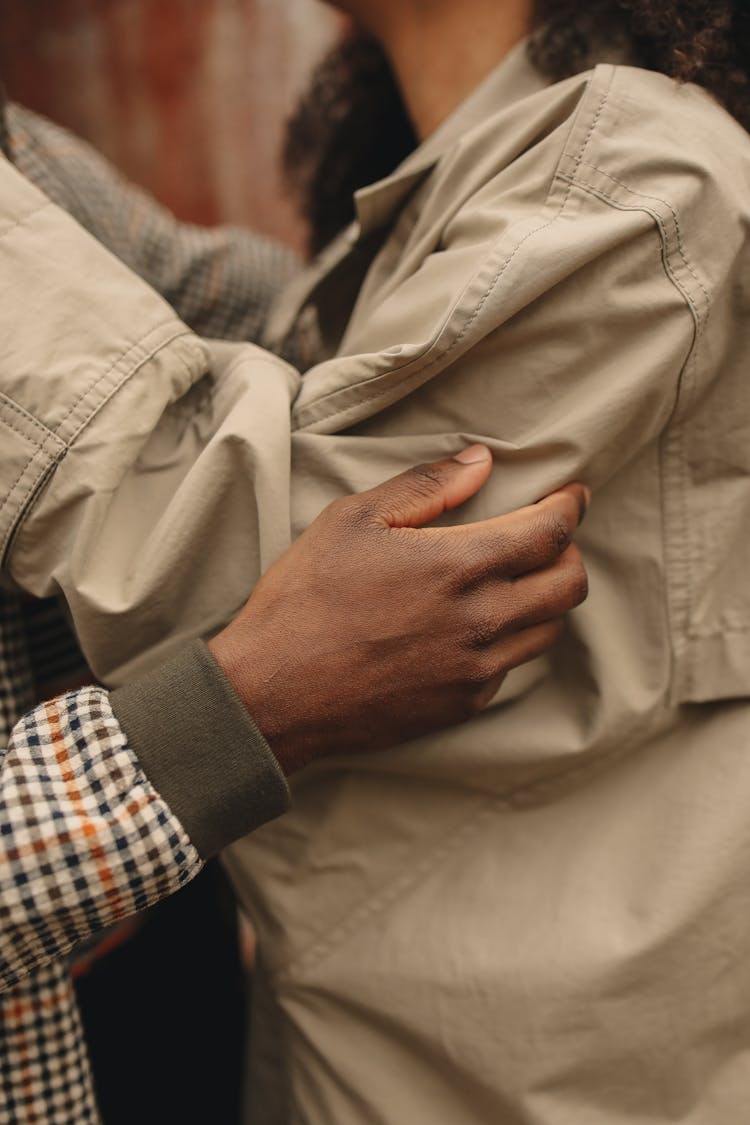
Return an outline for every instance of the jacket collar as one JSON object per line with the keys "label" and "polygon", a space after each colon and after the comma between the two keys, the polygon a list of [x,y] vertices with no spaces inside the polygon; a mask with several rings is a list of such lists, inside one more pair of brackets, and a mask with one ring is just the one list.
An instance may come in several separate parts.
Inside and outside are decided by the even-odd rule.
{"label": "jacket collar", "polygon": [[435,131],[388,176],[356,192],[355,201],[360,233],[364,235],[388,222],[413,187],[432,170],[446,152],[450,151],[465,133],[499,111],[545,88],[549,82],[534,66],[528,56],[528,38],[514,47],[458,108],[445,119]]}
{"label": "jacket collar", "polygon": [[316,290],[340,266],[358,252],[358,247],[367,247],[367,237],[389,223],[414,187],[429,174],[444,154],[452,150],[458,140],[470,130],[500,110],[546,87],[548,83],[532,64],[528,56],[528,39],[517,45],[452,114],[388,176],[355,192],[355,201],[357,219],[335,237],[310,266],[288,285],[274,307],[267,323],[264,342],[271,350],[280,351],[304,369],[309,365],[308,359],[289,349],[288,340],[301,309],[313,296]]}
{"label": "jacket collar", "polygon": [[[509,107],[547,88],[551,83],[533,64],[529,56],[529,38],[516,45],[456,110],[388,176],[357,191],[355,197],[357,219],[336,236],[309,267],[288,284],[271,312],[264,335],[264,343],[273,350],[282,352],[305,370],[310,364],[295,351],[289,351],[288,342],[301,309],[328,278],[363,247],[368,247],[367,237],[390,223],[414,187],[430,173],[440,161],[468,132]],[[620,45],[602,43],[593,50],[590,62],[629,62],[629,51]]]}
{"label": "jacket collar", "polygon": [[[360,235],[365,235],[389,222],[412,188],[432,170],[446,152],[452,150],[462,137],[474,127],[516,103],[547,88],[551,81],[538,70],[531,60],[529,52],[530,38],[525,38],[514,47],[456,110],[446,118],[436,130],[387,177],[367,186],[354,194]],[[599,63],[633,64],[632,46],[627,41],[604,38],[592,44],[587,65],[592,68]]]}

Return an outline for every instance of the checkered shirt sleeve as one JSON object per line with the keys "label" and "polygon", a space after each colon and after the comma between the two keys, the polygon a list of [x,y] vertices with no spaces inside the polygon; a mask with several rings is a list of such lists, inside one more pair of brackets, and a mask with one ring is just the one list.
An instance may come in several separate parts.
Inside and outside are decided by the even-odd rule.
{"label": "checkered shirt sleeve", "polygon": [[273,240],[236,227],[205,228],[179,222],[145,192],[128,183],[103,157],[81,140],[65,130],[19,106],[9,104],[6,113],[12,157],[17,169],[163,296],[192,329],[204,337],[259,342],[271,304],[282,287],[298,269],[298,261],[288,249]]}
{"label": "checkered shirt sleeve", "polygon": [[68,694],[33,708],[34,685],[21,600],[0,591],[0,747],[0,815],[0,1125],[98,1125],[99,1117],[82,1027],[63,954],[76,942],[113,921],[175,890],[200,869],[201,861],[179,824],[146,779],[110,709],[106,692],[92,687]]}
{"label": "checkered shirt sleeve", "polygon": [[30,969],[66,953],[82,939],[172,893],[199,871],[202,862],[181,826],[146,778],[110,708],[108,694],[100,688],[84,688],[43,704],[26,714],[14,728],[3,760],[0,799],[0,988],[12,986]]}
{"label": "checkered shirt sleeve", "polygon": [[56,962],[36,971],[12,990],[0,995],[0,1125],[99,1125],[100,1121],[83,1031],[70,977],[64,962]]}

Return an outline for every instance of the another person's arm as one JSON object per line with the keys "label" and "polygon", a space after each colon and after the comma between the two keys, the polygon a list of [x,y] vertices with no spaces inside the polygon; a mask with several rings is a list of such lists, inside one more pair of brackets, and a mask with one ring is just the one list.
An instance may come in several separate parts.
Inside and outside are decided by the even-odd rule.
{"label": "another person's arm", "polygon": [[299,267],[295,256],[281,243],[246,229],[225,225],[209,228],[179,221],[146,192],[128,181],[103,156],[74,134],[19,105],[7,106],[7,120],[13,161],[19,171],[93,235],[101,243],[162,295],[190,328],[204,337],[251,341],[259,341],[270,306],[278,293]]}
{"label": "another person's arm", "polygon": [[571,539],[585,501],[584,490],[572,485],[531,508],[469,528],[424,528],[420,526],[470,497],[487,478],[491,463],[486,449],[472,449],[469,461],[451,460],[415,469],[369,492],[332,505],[269,571],[238,617],[207,646],[195,641],[168,662],[111,694],[98,687],[83,688],[39,705],[15,726],[0,771],[0,989],[9,988],[32,969],[61,955],[90,934],[178,889],[219,849],[284,811],[289,800],[284,776],[324,754],[386,746],[470,716],[495,692],[507,670],[549,648],[558,634],[561,615],[585,597],[585,576]]}

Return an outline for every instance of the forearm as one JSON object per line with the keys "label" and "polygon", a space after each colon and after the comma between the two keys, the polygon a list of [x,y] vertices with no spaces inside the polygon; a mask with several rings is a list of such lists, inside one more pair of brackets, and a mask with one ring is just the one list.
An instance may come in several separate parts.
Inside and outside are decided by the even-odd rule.
{"label": "forearm", "polygon": [[30,971],[62,955],[86,937],[174,892],[200,871],[203,861],[225,844],[285,810],[289,793],[274,758],[205,649],[195,644],[160,669],[112,695],[99,688],[85,688],[40,705],[24,717],[13,730],[0,773],[0,990],[10,987]]}

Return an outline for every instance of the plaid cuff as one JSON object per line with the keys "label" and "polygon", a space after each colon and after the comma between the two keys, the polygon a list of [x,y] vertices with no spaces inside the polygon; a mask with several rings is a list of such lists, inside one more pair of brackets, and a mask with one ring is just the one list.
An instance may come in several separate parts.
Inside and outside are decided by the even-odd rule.
{"label": "plaid cuff", "polygon": [[8,988],[32,969],[62,955],[82,939],[170,894],[200,870],[201,861],[178,820],[149,783],[113,714],[106,691],[88,688],[59,697],[30,711],[14,728],[2,765],[2,786],[0,790],[0,988]]}

